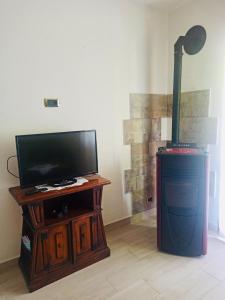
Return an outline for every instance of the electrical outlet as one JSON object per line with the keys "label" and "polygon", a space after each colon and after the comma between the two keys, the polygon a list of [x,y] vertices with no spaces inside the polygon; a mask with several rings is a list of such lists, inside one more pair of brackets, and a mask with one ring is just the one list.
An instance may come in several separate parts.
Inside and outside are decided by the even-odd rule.
{"label": "electrical outlet", "polygon": [[149,202],[153,202],[153,199],[151,195],[150,197],[148,197],[147,201]]}

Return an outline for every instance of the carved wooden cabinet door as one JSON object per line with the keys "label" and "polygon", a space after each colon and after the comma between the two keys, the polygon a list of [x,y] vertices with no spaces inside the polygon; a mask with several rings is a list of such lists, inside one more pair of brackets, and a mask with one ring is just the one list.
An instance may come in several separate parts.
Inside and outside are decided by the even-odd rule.
{"label": "carved wooden cabinet door", "polygon": [[44,230],[37,234],[35,254],[34,269],[35,273],[39,273],[44,271],[48,271],[52,267],[56,266],[60,264],[63,264],[68,262],[70,258],[69,254],[68,235],[68,223],[63,225],[55,226],[46,230]]}
{"label": "carved wooden cabinet door", "polygon": [[52,266],[64,263],[68,261],[69,260],[69,256],[68,235],[68,226],[69,225],[65,224],[60,226],[52,227],[48,232],[48,238],[49,258],[49,265]]}
{"label": "carved wooden cabinet door", "polygon": [[72,223],[73,239],[73,245],[74,253],[74,257],[78,256],[91,250],[91,238],[90,221],[90,217],[84,217]]}

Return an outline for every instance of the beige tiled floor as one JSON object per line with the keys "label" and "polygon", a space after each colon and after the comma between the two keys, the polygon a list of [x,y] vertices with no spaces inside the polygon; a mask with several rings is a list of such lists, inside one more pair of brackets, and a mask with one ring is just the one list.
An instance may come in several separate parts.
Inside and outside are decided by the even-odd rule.
{"label": "beige tiled floor", "polygon": [[104,260],[85,269],[66,277],[31,294],[28,293],[22,276],[18,267],[14,264],[4,268],[0,267],[0,300],[7,300],[16,299],[20,300],[39,299],[56,300],[65,299],[71,300],[102,299],[120,300],[171,299],[175,300],[184,299],[225,300],[225,244],[213,237],[209,237],[209,246],[208,255],[203,257],[195,258],[180,257],[158,252],[156,246],[156,235],[155,216],[150,212],[146,213],[137,215],[133,219],[131,224],[122,226],[107,232],[108,243],[111,249],[111,256]]}

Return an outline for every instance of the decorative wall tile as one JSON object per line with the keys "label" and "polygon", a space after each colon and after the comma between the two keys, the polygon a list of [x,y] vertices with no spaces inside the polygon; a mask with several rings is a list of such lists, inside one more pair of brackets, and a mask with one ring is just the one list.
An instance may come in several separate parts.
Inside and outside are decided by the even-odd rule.
{"label": "decorative wall tile", "polygon": [[[172,117],[172,95],[144,94],[132,94],[130,97],[130,112],[131,120],[124,120],[124,144],[131,144],[131,170],[125,170],[125,192],[131,192],[132,196],[133,210],[133,214],[156,206],[156,153],[159,147],[166,147],[166,141],[161,141],[161,118]],[[209,111],[209,104],[210,90],[198,91],[182,93],[181,98],[180,142],[196,142],[203,145],[216,142],[216,119],[211,118],[207,118]]]}
{"label": "decorative wall tile", "polygon": [[151,172],[151,175],[156,173],[154,172],[156,169],[156,156],[151,156],[150,158],[151,170],[150,168]]}
{"label": "decorative wall tile", "polygon": [[180,127],[180,141],[183,142],[189,142],[205,144],[215,144],[217,140],[217,118],[196,118],[198,117],[192,118],[187,118],[181,118]]}
{"label": "decorative wall tile", "polygon": [[166,142],[160,141],[155,141],[157,142],[153,141],[155,142],[150,142],[149,145],[149,155],[152,156],[156,156],[156,154],[158,150],[159,147],[164,147],[166,146]]}
{"label": "decorative wall tile", "polygon": [[149,197],[151,197],[146,190],[142,189],[143,190],[137,190],[132,193],[133,207],[133,214],[140,212],[149,208],[149,204],[148,201]]}
{"label": "decorative wall tile", "polygon": [[173,101],[173,97],[170,93],[168,96],[167,94],[167,117],[172,117],[172,111]]}
{"label": "decorative wall tile", "polygon": [[132,119],[130,120],[124,120],[123,124],[124,126],[124,144],[131,144],[140,143],[144,143],[149,141],[150,132],[151,128],[151,123],[150,119]]}
{"label": "decorative wall tile", "polygon": [[144,190],[146,185],[148,184],[147,179],[147,177],[143,175],[140,175],[136,177],[137,190]]}
{"label": "decorative wall tile", "polygon": [[201,91],[197,91],[182,93],[181,98],[180,116],[183,117],[208,117],[209,113],[209,108],[210,90],[205,90]]}
{"label": "decorative wall tile", "polygon": [[150,117],[155,118],[166,117],[167,115],[167,95],[153,94],[151,94],[150,97],[149,109],[150,113]]}
{"label": "decorative wall tile", "polygon": [[150,164],[148,164],[148,167],[141,168],[135,169],[125,170],[125,192],[132,192],[138,190],[144,189],[144,188],[148,189],[151,183],[149,179],[151,177],[152,167],[150,171]]}
{"label": "decorative wall tile", "polygon": [[136,214],[141,212],[145,210],[147,210],[147,206],[145,200],[142,199],[144,199],[142,195],[140,199],[135,199],[135,198],[131,201],[133,201],[132,210],[133,214]]}
{"label": "decorative wall tile", "polygon": [[141,175],[150,176],[151,169],[149,164],[147,164],[139,168],[133,168],[127,171],[133,172],[132,173],[131,172],[132,176],[137,176]]}
{"label": "decorative wall tile", "polygon": [[151,121],[151,131],[150,140],[153,141],[161,141],[161,119],[159,118],[152,118]]}
{"label": "decorative wall tile", "polygon": [[150,183],[151,184],[149,180],[149,176],[143,176],[142,174],[142,177],[137,177],[137,189],[144,189],[147,193],[150,189],[150,185],[151,187]]}
{"label": "decorative wall tile", "polygon": [[155,118],[165,116],[167,116],[167,95],[155,94],[131,94],[130,97],[130,115],[132,119],[135,118],[150,118],[154,117]]}
{"label": "decorative wall tile", "polygon": [[150,95],[148,94],[131,94],[130,97],[130,116],[132,119],[135,118],[149,118],[151,117],[151,113],[149,109]]}
{"label": "decorative wall tile", "polygon": [[144,175],[148,177],[149,175],[150,177],[151,169],[151,163],[149,164],[147,164],[142,167],[139,168],[135,170],[136,172],[137,177],[139,175]]}
{"label": "decorative wall tile", "polygon": [[132,170],[125,170],[125,193],[131,192],[135,190],[136,190],[136,173]]}
{"label": "decorative wall tile", "polygon": [[139,144],[132,144],[131,147],[131,156],[133,156],[140,155],[140,156],[144,155],[148,155],[149,153],[149,144],[147,143],[143,143]]}
{"label": "decorative wall tile", "polygon": [[[180,117],[208,117],[209,115],[209,106],[210,94],[210,90],[203,90],[199,91],[185,92],[181,94],[180,111]],[[172,108],[173,96],[168,94],[167,99],[167,115],[168,117],[172,117]]]}
{"label": "decorative wall tile", "polygon": [[149,164],[150,160],[150,159],[149,155],[140,155],[136,156],[132,156],[131,158],[131,161],[132,169],[138,169],[142,168],[147,165]]}

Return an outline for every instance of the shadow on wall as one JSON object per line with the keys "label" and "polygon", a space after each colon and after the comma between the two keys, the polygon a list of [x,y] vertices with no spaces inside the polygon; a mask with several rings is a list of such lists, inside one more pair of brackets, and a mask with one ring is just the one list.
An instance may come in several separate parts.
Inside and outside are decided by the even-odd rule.
{"label": "shadow on wall", "polygon": [[[124,145],[131,145],[131,170],[125,170],[125,193],[132,193],[133,214],[152,208],[156,206],[156,154],[158,147],[166,146],[166,141],[161,141],[161,118],[172,117],[172,95],[148,94],[130,94],[130,120],[124,120]],[[201,91],[197,91],[182,93],[181,99],[180,142],[190,142],[197,143],[205,148],[207,144],[212,144],[216,143],[217,119],[209,117],[209,110],[210,90],[205,90]]]}

